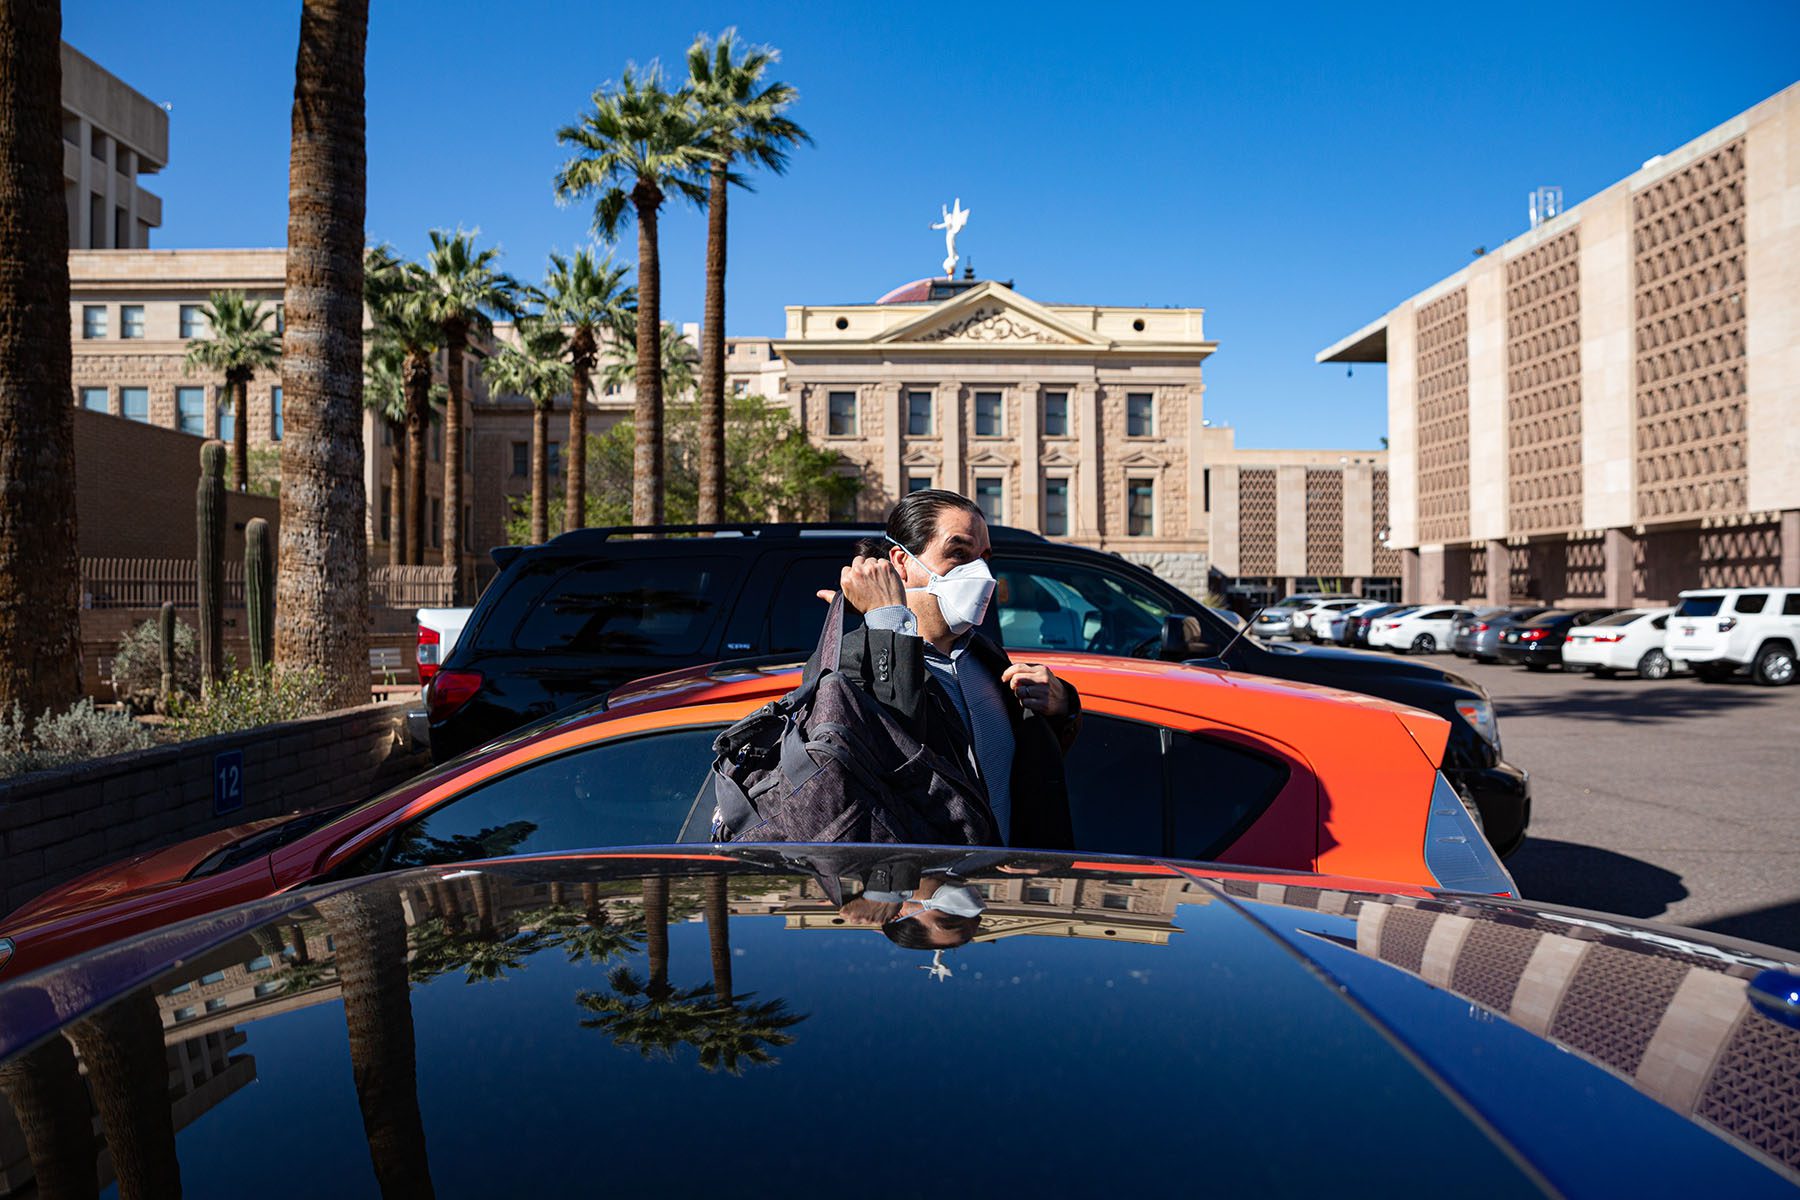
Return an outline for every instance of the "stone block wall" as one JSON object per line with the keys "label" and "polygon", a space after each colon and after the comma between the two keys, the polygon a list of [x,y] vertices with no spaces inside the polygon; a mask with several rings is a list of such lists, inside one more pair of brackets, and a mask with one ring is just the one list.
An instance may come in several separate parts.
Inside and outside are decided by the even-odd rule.
{"label": "stone block wall", "polygon": [[[231,826],[273,816],[363,800],[427,768],[428,754],[407,746],[404,703],[369,706],[146,750],[0,781],[0,913],[9,912],[50,887],[108,863]],[[233,751],[243,752],[243,807],[216,815],[214,773],[216,756]]]}

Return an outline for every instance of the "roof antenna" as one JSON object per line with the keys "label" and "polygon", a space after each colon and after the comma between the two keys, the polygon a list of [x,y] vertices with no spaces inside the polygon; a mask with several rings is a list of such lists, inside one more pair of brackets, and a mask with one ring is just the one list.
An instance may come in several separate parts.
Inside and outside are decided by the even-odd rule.
{"label": "roof antenna", "polygon": [[1188,665],[1195,665],[1213,669],[1228,671],[1232,668],[1225,660],[1227,654],[1249,631],[1255,620],[1259,618],[1268,606],[1257,608],[1257,612],[1248,620],[1244,622],[1227,645],[1211,657],[1189,660]]}

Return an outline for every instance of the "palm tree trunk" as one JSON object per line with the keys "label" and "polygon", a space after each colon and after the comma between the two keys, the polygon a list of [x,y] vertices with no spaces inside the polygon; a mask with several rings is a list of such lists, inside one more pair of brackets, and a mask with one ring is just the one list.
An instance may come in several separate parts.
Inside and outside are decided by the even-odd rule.
{"label": "palm tree trunk", "polygon": [[548,521],[548,463],[547,444],[550,412],[547,405],[534,402],[533,407],[531,472],[532,488],[530,527],[531,543],[540,545],[549,540]]}
{"label": "palm tree trunk", "polygon": [[388,888],[368,888],[341,894],[316,902],[332,929],[354,1079],[375,1174],[384,1198],[434,1196],[418,1095],[415,1039],[407,970],[407,935],[397,892]]}
{"label": "palm tree trunk", "polygon": [[82,1060],[111,1156],[121,1200],[180,1196],[180,1176],[169,1097],[169,1071],[161,1024],[154,998],[148,990],[141,989],[69,1028],[68,1034]]}
{"label": "palm tree trunk", "polygon": [[584,882],[581,887],[583,909],[585,918],[592,924],[599,912],[599,906],[598,889],[596,884]]}
{"label": "palm tree trunk", "polygon": [[60,7],[57,3],[0,4],[0,197],[0,374],[0,711],[11,712],[16,704],[30,715],[67,708],[81,693],[79,606],[69,313],[68,225],[62,187]]}
{"label": "palm tree trunk", "polygon": [[275,658],[282,666],[318,668],[331,683],[337,705],[367,703],[367,549],[362,438],[363,263],[366,172],[364,105],[368,0],[303,0],[292,120],[283,381],[285,401]]}
{"label": "palm tree trunk", "polygon": [[576,331],[571,340],[572,376],[568,444],[565,449],[563,466],[565,495],[564,531],[585,527],[586,461],[586,416],[592,367],[596,352],[592,333],[584,327]]}
{"label": "palm tree trunk", "polygon": [[301,924],[295,923],[289,926],[291,939],[295,950],[295,962],[303,964],[311,961],[306,935],[304,929]]}
{"label": "palm tree trunk", "polygon": [[96,1147],[93,1139],[89,1098],[68,1041],[55,1035],[37,1047],[0,1067],[0,1093],[11,1103],[31,1164],[36,1196],[43,1200],[73,1200],[97,1197]]}
{"label": "palm tree trunk", "polygon": [[634,525],[658,525],[664,522],[664,508],[660,294],[660,269],[657,223],[661,192],[641,179],[632,192],[638,218],[638,298],[634,420],[635,430],[633,508]]}
{"label": "palm tree trunk", "polygon": [[423,564],[428,535],[426,480],[432,375],[429,355],[409,355],[405,367],[407,454],[406,510],[409,534],[407,547],[409,564]]}
{"label": "palm tree trunk", "polygon": [[444,420],[443,549],[443,564],[451,568],[451,592],[453,605],[462,603],[462,541],[461,532],[463,431],[462,424],[463,368],[466,332],[459,329],[447,329],[446,352],[448,395]]}
{"label": "palm tree trunk", "polygon": [[733,997],[731,952],[729,942],[729,912],[728,877],[721,873],[710,873],[703,878],[704,913],[709,939],[714,997],[723,1004],[730,1005]]}
{"label": "palm tree trunk", "polygon": [[641,887],[644,906],[650,995],[659,998],[667,993],[669,957],[668,922],[669,916],[669,882],[667,876],[654,875],[643,877]]}
{"label": "palm tree trunk", "polygon": [[403,421],[389,421],[387,425],[392,443],[389,488],[390,501],[389,524],[385,532],[389,542],[389,564],[398,566],[407,562],[407,515],[405,504],[404,486],[406,475],[406,427]]}
{"label": "palm tree trunk", "polygon": [[717,162],[710,170],[705,288],[701,356],[699,469],[697,519],[701,523],[716,523],[724,521],[725,465],[724,335],[727,244],[727,163]]}
{"label": "palm tree trunk", "polygon": [[233,441],[232,448],[233,490],[243,493],[249,490],[248,453],[248,379],[240,377],[232,382],[232,401],[234,406]]}

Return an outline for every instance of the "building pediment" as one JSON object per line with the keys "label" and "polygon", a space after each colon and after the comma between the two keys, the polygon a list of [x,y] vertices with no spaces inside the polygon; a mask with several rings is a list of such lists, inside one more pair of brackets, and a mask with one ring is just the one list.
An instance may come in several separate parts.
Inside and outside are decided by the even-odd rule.
{"label": "building pediment", "polygon": [[1080,462],[1079,454],[1073,448],[1057,443],[1049,443],[1040,455],[1040,463],[1045,466],[1066,467],[1078,466]]}
{"label": "building pediment", "polygon": [[901,459],[902,465],[906,467],[936,467],[941,465],[941,455],[934,450],[923,447],[915,447],[907,452]]}
{"label": "building pediment", "polygon": [[985,446],[970,454],[965,461],[972,467],[1012,467],[1017,459],[1014,454],[1003,452],[996,447]]}
{"label": "building pediment", "polygon": [[1005,345],[1010,347],[1042,345],[1105,347],[1106,342],[1065,322],[1041,306],[992,281],[937,306],[913,320],[886,331],[875,339],[878,344],[927,345]]}
{"label": "building pediment", "polygon": [[1121,459],[1119,465],[1129,469],[1139,469],[1162,470],[1168,466],[1167,459],[1147,449],[1140,449]]}

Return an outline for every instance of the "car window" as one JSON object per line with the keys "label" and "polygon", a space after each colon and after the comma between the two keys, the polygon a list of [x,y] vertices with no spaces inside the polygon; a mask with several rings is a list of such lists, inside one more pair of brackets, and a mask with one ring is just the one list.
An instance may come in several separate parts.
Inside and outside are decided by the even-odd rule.
{"label": "car window", "polygon": [[1666,629],[1668,618],[1667,614],[1653,618],[1652,625],[1654,629],[1661,630]]}
{"label": "car window", "polygon": [[1763,612],[1769,598],[1768,593],[1744,593],[1737,597],[1733,608],[1734,612],[1744,614],[1757,614]]}
{"label": "car window", "polygon": [[442,804],[402,828],[380,848],[357,862],[358,872],[450,863],[507,855],[675,842],[708,777],[713,757],[711,744],[722,726],[686,728],[602,743],[525,766]]}
{"label": "car window", "polygon": [[1645,615],[1644,610],[1626,610],[1591,622],[1596,626],[1621,626],[1631,624]]}
{"label": "car window", "polygon": [[842,556],[800,559],[790,564],[776,589],[769,614],[765,651],[770,654],[792,652],[809,654],[818,644],[827,607],[815,594],[822,589],[837,590],[846,560]]}
{"label": "car window", "polygon": [[[512,586],[532,589],[536,597],[510,630],[501,622],[485,622],[480,641],[484,648],[607,654],[687,656],[701,650],[735,582],[738,563],[722,557],[677,557],[618,560],[599,559],[575,563],[551,560],[532,565]],[[529,577],[540,573],[551,577],[542,581]]]}
{"label": "car window", "polygon": [[1455,610],[1447,609],[1438,609],[1421,614],[1417,619],[1424,620],[1442,620],[1449,619],[1456,615]]}
{"label": "car window", "polygon": [[1286,766],[1219,739],[1135,721],[1089,713],[1084,716],[1082,729],[1065,762],[1075,846],[1081,851],[1207,859],[1222,853],[1265,811],[1289,776]]}
{"label": "car window", "polygon": [[1800,593],[1794,593],[1786,596],[1782,610],[1782,615],[1800,615]]}
{"label": "car window", "polygon": [[1089,566],[1055,562],[1025,562],[996,558],[992,568],[1003,584],[998,617],[1004,646],[1014,649],[1056,649],[1143,656],[1153,653],[1160,641],[1163,622],[1169,611],[1152,592],[1134,582]]}
{"label": "car window", "polygon": [[1707,617],[1716,615],[1720,611],[1724,598],[1720,595],[1715,594],[1683,597],[1675,615],[1685,617]]}

